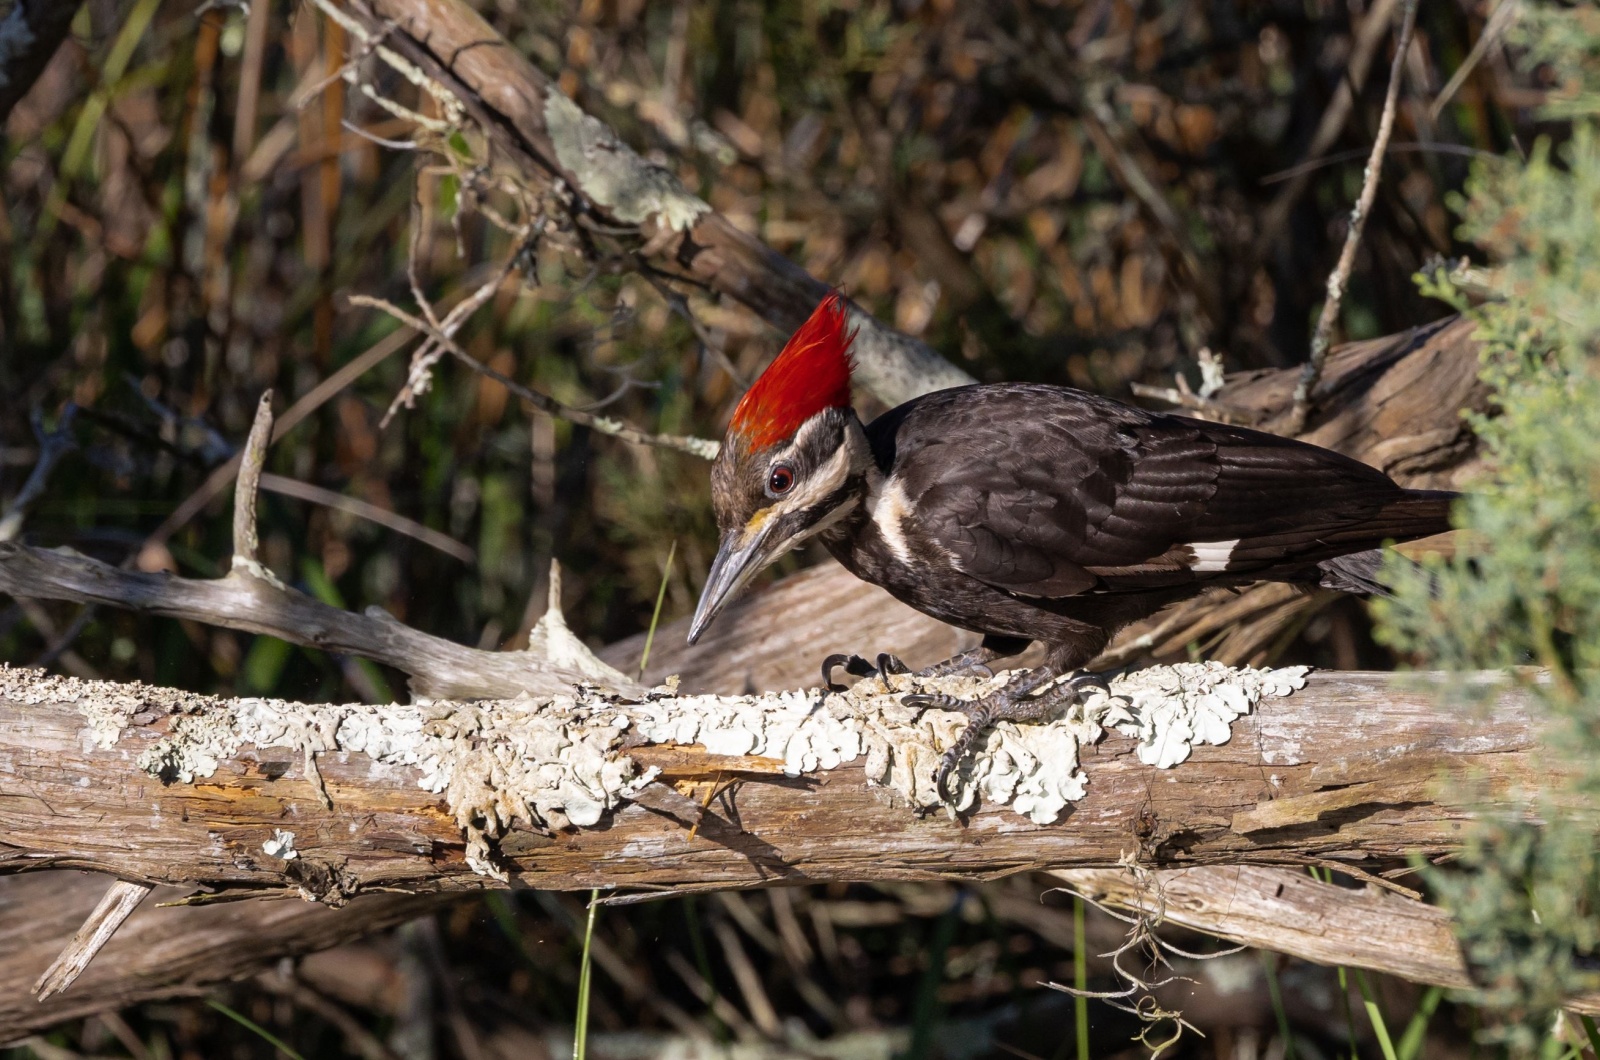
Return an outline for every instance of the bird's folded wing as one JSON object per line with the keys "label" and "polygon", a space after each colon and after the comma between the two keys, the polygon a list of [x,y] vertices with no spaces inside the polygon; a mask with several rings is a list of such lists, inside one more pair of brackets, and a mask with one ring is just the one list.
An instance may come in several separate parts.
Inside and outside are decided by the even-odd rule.
{"label": "bird's folded wing", "polygon": [[1146,422],[1110,424],[1067,416],[1022,430],[1024,445],[1000,450],[943,444],[939,471],[927,477],[914,511],[921,530],[966,573],[990,585],[1026,596],[1061,597],[1092,591],[1149,589],[1227,573],[1264,571],[1375,545],[1391,535],[1373,519],[1405,493],[1378,471],[1330,452],[1261,433],[1174,417],[1152,416]]}

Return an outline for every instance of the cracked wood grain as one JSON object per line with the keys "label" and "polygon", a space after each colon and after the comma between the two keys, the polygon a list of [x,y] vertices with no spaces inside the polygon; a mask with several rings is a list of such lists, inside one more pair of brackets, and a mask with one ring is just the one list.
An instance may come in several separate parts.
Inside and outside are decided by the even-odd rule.
{"label": "cracked wood grain", "polygon": [[[964,822],[917,812],[866,781],[859,762],[798,777],[774,775],[749,761],[643,746],[628,752],[645,767],[663,753],[677,770],[739,777],[728,796],[706,812],[693,842],[680,821],[641,805],[626,803],[599,828],[511,833],[500,853],[514,883],[544,888],[626,890],[799,881],[983,878],[1031,869],[1114,865],[1132,852],[1147,865],[1351,863],[1376,866],[1454,850],[1476,795],[1450,778],[1478,777],[1488,785],[1491,806],[1517,810],[1516,787],[1542,769],[1522,690],[1504,680],[1492,713],[1480,718],[1436,705],[1439,678],[1326,672],[1288,698],[1265,700],[1223,747],[1200,747],[1177,769],[1157,770],[1139,763],[1130,740],[1113,736],[1083,753],[1089,793],[1057,825],[1037,826],[1006,807],[982,806]],[[439,797],[418,787],[419,771],[341,749],[320,754],[319,770],[334,807],[326,808],[297,748],[244,746],[195,783],[164,782],[133,764],[167,734],[184,708],[136,686],[85,685],[76,702],[56,702],[25,691],[0,700],[0,764],[9,796],[0,801],[0,871],[82,867],[145,883],[274,890],[336,900],[374,888],[477,889],[487,884],[467,862],[463,833]],[[89,734],[85,703],[100,697],[132,697],[141,703],[114,745],[101,747]],[[1362,798],[1316,802],[1316,793],[1364,785]],[[1310,809],[1270,820],[1277,801]],[[272,843],[281,830],[292,832],[293,856]]]}

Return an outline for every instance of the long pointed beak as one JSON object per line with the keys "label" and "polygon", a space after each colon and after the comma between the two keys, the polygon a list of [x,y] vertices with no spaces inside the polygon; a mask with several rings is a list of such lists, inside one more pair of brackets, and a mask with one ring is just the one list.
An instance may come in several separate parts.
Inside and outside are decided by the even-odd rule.
{"label": "long pointed beak", "polygon": [[747,581],[773,558],[772,549],[767,543],[774,520],[770,520],[753,534],[738,529],[724,534],[710,570],[691,623],[688,642],[693,645],[728,603],[737,595]]}

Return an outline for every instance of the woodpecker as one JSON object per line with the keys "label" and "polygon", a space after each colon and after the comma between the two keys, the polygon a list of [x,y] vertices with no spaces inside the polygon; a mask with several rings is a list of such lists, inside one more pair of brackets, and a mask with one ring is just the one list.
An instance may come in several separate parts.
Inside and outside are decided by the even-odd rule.
{"label": "woodpecker", "polygon": [[[937,790],[981,730],[996,720],[1041,721],[1094,677],[1074,674],[1100,652],[1118,629],[1209,587],[1272,580],[1372,593],[1382,544],[1445,532],[1456,493],[1405,489],[1374,468],[1327,449],[1255,430],[1144,410],[1067,387],[1022,383],[968,385],[921,395],[863,425],[851,406],[852,341],[845,302],[836,291],[824,300],[737,404],[710,478],[720,543],[690,627],[692,644],[757,571],[813,537],[851,572],[927,615],[984,636],[980,646],[925,672],[946,673],[1019,653],[1038,640],[1046,649],[1045,664],[980,700],[908,695],[907,704],[962,711],[970,724],[940,765]],[[824,681],[840,663],[860,677],[876,671],[863,660],[836,654],[824,663]],[[895,656],[883,654],[877,672],[905,672]]]}

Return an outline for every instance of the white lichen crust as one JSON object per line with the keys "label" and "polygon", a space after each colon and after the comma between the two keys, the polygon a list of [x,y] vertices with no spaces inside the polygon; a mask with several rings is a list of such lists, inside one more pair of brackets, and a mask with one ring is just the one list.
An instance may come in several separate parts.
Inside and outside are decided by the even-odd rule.
{"label": "white lichen crust", "polygon": [[611,217],[625,224],[643,224],[651,219],[672,231],[687,231],[710,206],[686,190],[671,172],[642,158],[603,123],[589,115],[558,90],[548,91],[544,109],[546,127],[560,167],[570,176],[578,192],[607,211]]}
{"label": "white lichen crust", "polygon": [[[624,741],[702,746],[709,754],[776,757],[790,775],[831,770],[862,759],[866,777],[917,810],[940,803],[933,781],[939,760],[968,724],[960,713],[909,708],[900,701],[908,691],[937,691],[969,700],[1004,684],[1012,675],[866,680],[847,692],[794,691],[755,696],[680,696],[667,684],[639,702],[625,702],[591,687],[545,700],[318,705],[259,698],[224,700],[165,689],[84,681],[0,666],[0,698],[26,703],[75,702],[85,717],[85,749],[112,747],[135,720],[165,717],[165,733],[140,751],[137,767],[168,782],[190,783],[210,775],[246,746],[292,748],[304,757],[304,775],[320,784],[315,756],[332,751],[364,753],[377,763],[416,768],[420,788],[441,796],[467,840],[467,862],[479,873],[504,879],[491,843],[514,825],[538,829],[592,826],[656,778],[655,769],[642,769],[626,752]],[[1195,744],[1224,744],[1234,722],[1265,696],[1283,696],[1305,685],[1305,667],[1270,670],[1185,662],[1120,675],[1045,725],[1000,723],[986,733],[952,781],[954,813],[985,803],[1008,806],[1041,826],[1050,824],[1086,792],[1087,778],[1079,767],[1080,749],[1113,729],[1137,740],[1140,760],[1165,769],[1186,760]],[[551,622],[545,638],[560,640]],[[274,836],[282,852],[294,845]]]}

